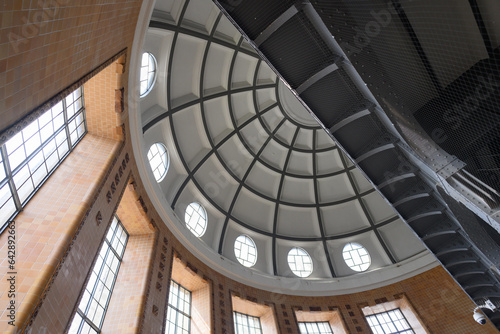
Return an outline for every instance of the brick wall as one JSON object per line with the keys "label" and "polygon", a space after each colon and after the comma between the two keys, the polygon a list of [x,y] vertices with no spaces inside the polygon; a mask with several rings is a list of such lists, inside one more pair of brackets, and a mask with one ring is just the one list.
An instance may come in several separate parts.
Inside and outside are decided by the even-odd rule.
{"label": "brick wall", "polygon": [[[15,219],[17,247],[16,252],[17,283],[16,305],[17,309],[16,320],[17,325],[23,324],[36,306],[57,266],[91,204],[99,183],[104,179],[108,168],[110,167],[118,147],[116,142],[108,139],[88,134],[65,160]],[[5,285],[8,268],[7,257],[3,255],[0,267],[1,280],[0,285],[0,333],[12,329],[8,324],[5,312],[9,298],[7,298]],[[56,308],[52,310],[47,308],[43,316],[47,320],[43,326],[62,325],[59,320],[60,309]],[[7,233],[3,233],[0,237],[0,254],[7,254]],[[83,248],[81,256],[94,256],[83,251],[90,251],[93,247]],[[82,270],[76,270],[74,275],[84,278]],[[88,240],[94,239],[93,234],[89,229]],[[71,310],[73,305],[63,305]]]}
{"label": "brick wall", "polygon": [[103,325],[102,332],[104,334],[119,333],[117,334],[137,333],[140,325],[140,315],[143,311],[143,303],[145,300],[148,275],[148,267],[150,266],[153,253],[153,248],[155,241],[155,237],[154,233],[139,235],[130,235],[116,282],[113,291]]}
{"label": "brick wall", "polygon": [[141,315],[144,311],[150,270],[157,240],[157,236],[148,221],[137,200],[130,184],[134,180],[130,179],[126,186],[118,207],[116,213],[129,235],[128,242],[126,248],[102,327],[102,333],[106,334],[115,333],[138,333],[140,327]]}
{"label": "brick wall", "polygon": [[[125,186],[128,173],[126,165],[122,166],[118,159],[118,153],[124,151],[119,139],[123,137],[123,131],[117,132],[117,128],[121,122],[114,110],[115,89],[120,87],[122,81],[126,82],[121,73],[116,72],[118,66],[115,62],[93,77],[88,87],[100,88],[99,95],[93,95],[96,89],[83,93],[90,98],[90,112],[86,109],[89,132],[30,201],[15,219],[17,247],[16,316],[16,329],[8,325],[5,310],[10,299],[5,292],[7,261],[2,261],[0,265],[2,277],[0,297],[0,331],[12,331],[27,328],[36,328],[43,331],[52,330],[64,330],[73,312],[80,289],[73,289],[74,284],[83,284],[87,276],[88,269],[94,258],[117,202],[117,195]],[[7,233],[0,235],[0,249],[7,254]],[[111,130],[96,126],[104,121]],[[100,215],[99,224],[96,225],[98,211]],[[113,109],[108,108],[113,103]],[[101,191],[107,185],[108,189]]]}
{"label": "brick wall", "polygon": [[124,48],[131,47],[137,19],[142,0],[113,0],[109,1],[91,0],[86,1],[66,0],[43,0],[39,1],[3,0],[0,4],[0,120],[0,133],[29,112],[42,104],[59,92],[79,79]]}
{"label": "brick wall", "polygon": [[116,63],[107,67],[100,72],[84,84],[85,104],[87,119],[87,125],[89,133],[91,133],[108,138],[116,140],[123,140],[123,135],[122,128],[116,124],[121,124],[120,118],[120,114],[115,112],[116,95],[112,93],[122,87],[122,71],[123,65],[118,62],[122,62],[124,57]]}

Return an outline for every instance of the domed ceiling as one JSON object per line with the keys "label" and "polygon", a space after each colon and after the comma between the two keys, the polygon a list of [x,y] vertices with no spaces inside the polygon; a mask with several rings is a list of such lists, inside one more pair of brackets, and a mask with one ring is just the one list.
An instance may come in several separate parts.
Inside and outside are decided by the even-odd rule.
{"label": "domed ceiling", "polygon": [[[255,274],[254,280],[272,277],[295,277],[288,263],[287,254],[294,246],[304,250],[312,257],[313,269],[307,280],[326,282],[355,274],[363,276],[365,284],[415,273],[435,261],[420,241],[352,163],[276,74],[259,56],[210,0],[172,1],[156,2],[143,50],[152,54],[157,60],[156,81],[150,93],[139,101],[143,135],[142,154],[147,162],[146,153],[151,145],[158,142],[165,145],[169,154],[169,166],[165,178],[157,184],[150,168],[147,172],[162,208],[156,208],[170,215],[169,226],[195,254],[217,269],[223,268],[238,277]],[[364,246],[370,255],[371,263],[366,273],[358,274],[347,265],[342,256],[343,247],[350,241]],[[201,204],[207,212],[207,230],[199,239],[190,233],[184,222],[186,207],[193,202]],[[235,257],[234,244],[239,235],[247,235],[254,241],[257,249],[257,261],[250,270],[241,266]],[[380,273],[385,269],[390,270],[386,277]]]}

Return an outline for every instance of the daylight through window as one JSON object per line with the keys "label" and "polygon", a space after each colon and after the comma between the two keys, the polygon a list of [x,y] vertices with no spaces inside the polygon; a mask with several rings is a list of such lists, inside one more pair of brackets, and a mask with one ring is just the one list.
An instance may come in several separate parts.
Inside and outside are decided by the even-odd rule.
{"label": "daylight through window", "polygon": [[302,334],[333,334],[329,322],[325,321],[321,322],[300,322],[298,323],[300,332]]}
{"label": "daylight through window", "polygon": [[145,52],[142,56],[140,74],[140,96],[143,97],[147,95],[151,90],[155,82],[156,76],[156,60],[151,53]]}
{"label": "daylight through window", "polygon": [[161,182],[165,178],[169,165],[169,154],[164,144],[158,143],[154,143],[150,148],[147,155],[149,162],[155,178],[157,182]]}
{"label": "daylight through window", "polygon": [[195,236],[200,237],[205,233],[207,225],[207,214],[205,210],[201,204],[194,202],[187,206],[185,213],[185,222],[188,228]]}
{"label": "daylight through window", "polygon": [[300,277],[308,277],[312,273],[313,269],[313,265],[312,260],[308,253],[304,249],[295,247],[290,250],[288,254],[288,263],[290,268],[294,274]]}
{"label": "daylight through window", "polygon": [[168,303],[166,330],[166,334],[187,334],[190,332],[191,320],[191,292],[172,280],[171,280]]}
{"label": "daylight through window", "polygon": [[70,334],[91,333],[100,333],[103,321],[109,302],[128,239],[128,235],[120,221],[115,216],[108,231],[104,242],[99,252],[97,259],[77,310],[68,333]]}
{"label": "daylight through window", "polygon": [[235,240],[234,249],[235,255],[238,261],[244,266],[248,267],[252,267],[256,263],[257,257],[257,249],[255,244],[251,238],[245,235],[241,235]]}
{"label": "daylight through window", "polygon": [[0,147],[0,232],[4,230],[9,222],[19,213],[29,200],[87,132],[84,103],[83,90],[81,86],[44,113]]}
{"label": "daylight through window", "polygon": [[352,270],[360,272],[368,269],[371,264],[371,260],[370,256],[368,252],[362,245],[355,243],[349,243],[344,246],[343,253],[343,257],[346,263]]}
{"label": "daylight through window", "polygon": [[389,311],[367,316],[366,318],[370,327],[374,334],[414,334],[414,332],[406,319],[402,313],[400,309],[395,309]]}
{"label": "daylight through window", "polygon": [[262,334],[262,330],[260,320],[259,318],[245,314],[237,312],[233,312],[235,331],[236,334]]}

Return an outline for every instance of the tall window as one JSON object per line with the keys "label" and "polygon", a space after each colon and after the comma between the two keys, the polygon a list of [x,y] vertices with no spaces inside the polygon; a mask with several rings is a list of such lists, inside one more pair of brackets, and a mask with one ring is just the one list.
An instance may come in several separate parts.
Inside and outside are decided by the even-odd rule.
{"label": "tall window", "polygon": [[0,233],[6,228],[9,221],[19,213],[29,200],[87,132],[84,103],[83,89],[81,86],[35,120],[0,147]]}
{"label": "tall window", "polygon": [[326,321],[322,322],[300,322],[298,323],[300,332],[302,334],[333,334],[330,324]]}
{"label": "tall window", "polygon": [[122,224],[115,216],[112,222],[93,268],[91,276],[87,284],[82,298],[70,328],[69,333],[74,334],[100,333],[103,321],[109,302],[116,279],[122,258],[128,239],[128,235]]}
{"label": "tall window", "polygon": [[191,318],[191,292],[172,280],[171,281],[168,304],[166,328],[166,334],[187,334],[190,332]]}
{"label": "tall window", "polygon": [[414,332],[406,319],[399,308],[389,311],[367,316],[366,317],[371,329],[374,334],[414,334]]}
{"label": "tall window", "polygon": [[237,312],[233,312],[235,332],[237,334],[262,334],[262,330],[260,320],[260,318],[241,313]]}

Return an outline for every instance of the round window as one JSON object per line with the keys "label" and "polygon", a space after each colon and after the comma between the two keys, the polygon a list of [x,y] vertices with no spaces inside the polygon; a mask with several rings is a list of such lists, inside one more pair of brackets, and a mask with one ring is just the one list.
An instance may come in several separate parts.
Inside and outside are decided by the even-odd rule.
{"label": "round window", "polygon": [[255,244],[253,240],[248,236],[244,235],[240,235],[235,241],[234,248],[235,255],[237,259],[243,266],[248,267],[252,267],[256,263],[257,257],[257,249]]}
{"label": "round window", "polygon": [[294,274],[300,277],[308,277],[312,273],[313,269],[313,265],[312,260],[307,251],[301,248],[295,247],[290,250],[288,254],[288,263],[290,268]]}
{"label": "round window", "polygon": [[194,202],[187,206],[185,213],[185,222],[188,228],[195,236],[200,237],[205,233],[207,226],[207,215],[206,211],[201,204]]}
{"label": "round window", "polygon": [[156,60],[151,53],[145,52],[142,56],[141,66],[140,73],[140,97],[146,96],[151,90],[154,85],[156,77]]}
{"label": "round window", "polygon": [[158,182],[162,181],[166,175],[169,165],[169,155],[166,147],[161,143],[154,143],[150,148],[147,155],[150,165],[156,180]]}
{"label": "round window", "polygon": [[349,267],[354,271],[361,272],[367,270],[371,264],[371,259],[369,254],[367,250],[361,245],[357,243],[349,243],[344,246],[343,251],[343,256],[344,260]]}

